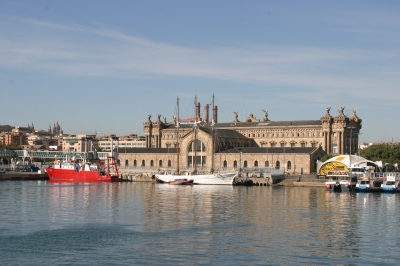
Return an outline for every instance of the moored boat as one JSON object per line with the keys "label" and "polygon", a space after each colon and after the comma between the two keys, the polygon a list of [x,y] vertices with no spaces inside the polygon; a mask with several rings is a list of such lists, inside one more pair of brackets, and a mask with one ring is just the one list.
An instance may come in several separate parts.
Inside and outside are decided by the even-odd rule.
{"label": "moored boat", "polygon": [[383,182],[383,179],[381,178],[375,178],[370,176],[372,175],[365,175],[360,178],[359,179],[356,185],[356,191],[363,192],[381,192],[382,190],[381,186]]}
{"label": "moored boat", "polygon": [[193,179],[189,179],[191,180],[185,178],[181,178],[179,179],[175,179],[167,182],[170,184],[173,185],[192,185],[193,183]]}
{"label": "moored boat", "polygon": [[356,186],[357,182],[357,175],[349,172],[340,172],[334,171],[336,172],[329,172],[327,176],[329,178],[325,183],[326,189],[330,191],[331,190],[335,192],[350,191],[355,191]]}
{"label": "moored boat", "polygon": [[386,192],[395,193],[400,192],[400,180],[399,173],[387,173],[387,174],[382,184],[382,192]]}
{"label": "moored boat", "polygon": [[65,159],[60,159],[56,160],[52,166],[45,169],[50,181],[65,182],[119,182],[123,180],[119,177],[117,163],[115,157],[107,157],[105,166],[101,161],[97,164],[87,162],[83,159],[77,159],[73,158],[69,160],[67,156]]}
{"label": "moored boat", "polygon": [[[226,173],[204,174],[200,174],[190,175],[190,173],[187,173],[187,176],[190,176],[190,179],[193,180],[193,184],[204,185],[233,185],[234,179],[237,175],[237,173]],[[171,180],[178,179],[182,179],[183,177],[184,176],[180,175],[164,173],[165,174],[157,174],[155,175],[157,180],[164,183],[168,183]]]}

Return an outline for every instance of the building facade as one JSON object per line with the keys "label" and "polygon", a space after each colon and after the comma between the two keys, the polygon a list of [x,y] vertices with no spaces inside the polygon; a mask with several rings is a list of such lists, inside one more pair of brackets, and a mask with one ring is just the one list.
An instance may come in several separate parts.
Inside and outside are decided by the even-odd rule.
{"label": "building facade", "polygon": [[112,147],[117,148],[119,152],[123,153],[126,149],[133,148],[145,148],[146,146],[145,138],[143,136],[139,136],[136,134],[131,134],[127,136],[116,137],[115,135],[110,135],[103,137],[99,138],[99,142],[98,145],[101,149],[103,151],[111,151]]}
{"label": "building facade", "polygon": [[191,171],[224,171],[242,168],[273,167],[295,174],[308,174],[316,172],[316,162],[326,154],[354,154],[358,152],[358,136],[360,132],[362,120],[356,116],[356,110],[353,110],[353,115],[349,118],[343,113],[344,107],[340,108],[336,117],[330,115],[330,108],[327,108],[324,116],[317,120],[291,121],[271,121],[268,117],[268,111],[264,109],[264,116],[262,120],[258,119],[251,113],[245,121],[239,121],[237,112],[234,112],[234,119],[228,123],[218,123],[217,106],[213,108],[211,122],[209,118],[209,106],[205,105],[204,118],[200,116],[200,104],[196,102],[196,114],[194,118],[183,120],[176,119],[169,123],[159,115],[155,122],[151,121],[151,115],[143,125],[146,145],[146,149],[134,150],[128,150],[119,156],[123,166],[132,167],[152,168],[157,170],[176,169]]}

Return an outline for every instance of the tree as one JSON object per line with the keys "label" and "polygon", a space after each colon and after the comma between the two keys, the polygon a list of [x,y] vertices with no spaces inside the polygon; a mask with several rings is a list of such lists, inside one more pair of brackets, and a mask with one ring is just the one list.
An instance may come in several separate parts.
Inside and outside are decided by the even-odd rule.
{"label": "tree", "polygon": [[385,144],[375,144],[360,152],[360,156],[372,161],[376,162],[377,161],[381,161],[385,164],[389,164],[387,168],[390,169],[390,165],[399,164],[400,162],[400,146],[399,144],[395,145]]}
{"label": "tree", "polygon": [[324,162],[334,157],[333,155],[327,154],[326,155],[322,157],[320,161]]}

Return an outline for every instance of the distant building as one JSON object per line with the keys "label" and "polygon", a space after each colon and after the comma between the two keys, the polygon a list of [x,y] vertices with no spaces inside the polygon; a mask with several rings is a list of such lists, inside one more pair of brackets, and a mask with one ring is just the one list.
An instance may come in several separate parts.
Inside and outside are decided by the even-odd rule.
{"label": "distant building", "polygon": [[[179,133],[177,137],[177,118],[168,123],[165,118],[161,120],[161,114],[154,123],[150,115],[143,125],[145,135],[146,149],[136,150],[130,150],[124,155],[120,149],[119,157],[122,164],[127,167],[149,167],[155,169],[176,169],[179,161],[179,169],[191,170],[195,169],[203,171],[266,167],[283,168],[288,172],[296,174],[309,174],[317,171],[317,161],[326,154],[354,154],[358,152],[358,137],[361,127],[362,120],[356,115],[356,110],[353,110],[353,116],[348,117],[343,113],[344,107],[339,108],[339,113],[336,117],[330,116],[330,108],[326,108],[326,114],[318,120],[284,121],[271,121],[268,116],[268,111],[264,109],[264,116],[262,120],[258,119],[251,113],[244,121],[239,121],[237,112],[234,112],[234,118],[232,122],[218,123],[217,106],[213,107],[212,120],[209,119],[209,105],[206,105],[204,111],[205,117],[201,119],[200,104],[197,102],[195,118],[179,119]],[[174,155],[178,141],[180,153],[178,158]],[[194,128],[194,121],[198,123]],[[211,122],[215,123],[213,128]],[[215,138],[211,137],[215,134]]]}
{"label": "distant building", "polygon": [[27,141],[26,134],[22,131],[20,129],[17,125],[15,128],[10,131],[12,132],[1,132],[0,135],[0,144],[7,145],[13,144],[22,145],[27,144]]}
{"label": "distant building", "polygon": [[105,137],[100,137],[98,146],[104,151],[111,151],[111,146],[115,147],[114,148],[114,149],[118,149],[119,153],[123,153],[125,149],[136,148],[145,148],[146,146],[145,137],[143,136],[139,136],[135,134],[131,134],[127,136],[125,136],[115,137],[117,136],[112,134]]}
{"label": "distant building", "polygon": [[95,135],[81,134],[79,135],[69,135],[62,138],[62,144],[61,142],[62,150],[67,152],[69,151],[82,152],[92,152],[96,150],[99,142]]}
{"label": "distant building", "polygon": [[[57,120],[57,123],[54,123],[53,128],[52,128],[50,124],[47,132],[53,136],[59,136],[63,135],[63,131],[58,122]],[[32,124],[33,126],[33,123]]]}

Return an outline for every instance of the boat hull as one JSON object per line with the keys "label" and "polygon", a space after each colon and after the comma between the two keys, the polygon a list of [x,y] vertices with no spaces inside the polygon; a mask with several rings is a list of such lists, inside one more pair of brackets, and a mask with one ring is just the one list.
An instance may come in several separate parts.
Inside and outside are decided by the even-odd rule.
{"label": "boat hull", "polygon": [[193,179],[187,180],[189,179],[177,179],[167,182],[172,185],[192,185],[193,183]]}
{"label": "boat hull", "polygon": [[105,174],[106,175],[100,175],[100,173],[96,171],[84,171],[76,172],[75,170],[69,169],[65,169],[45,168],[46,172],[48,176],[51,181],[68,182],[109,182],[118,181],[121,179],[116,176],[113,176]]}
{"label": "boat hull", "polygon": [[387,193],[398,193],[400,192],[400,188],[385,186],[383,187],[382,188],[382,192]]}
{"label": "boat hull", "polygon": [[[193,180],[193,184],[202,185],[233,185],[234,180],[237,175],[237,173],[230,173],[226,174],[215,174],[193,175],[188,175],[189,178]],[[181,178],[184,176],[178,175],[160,174],[156,174],[156,178],[157,180],[162,182],[167,183],[172,180]]]}

